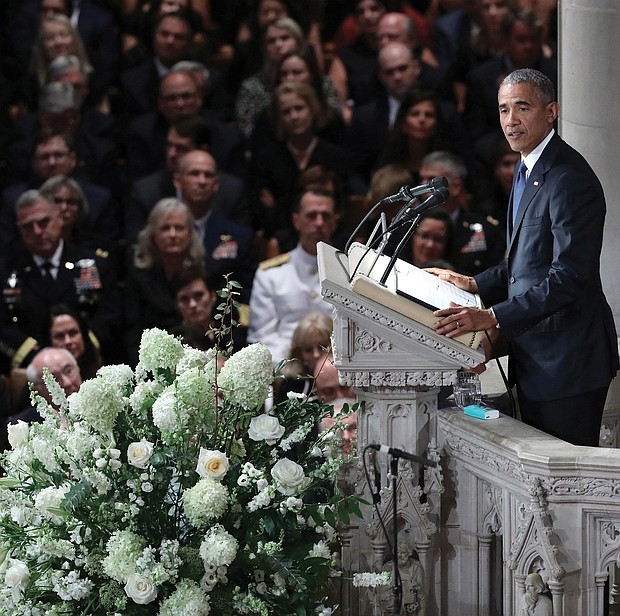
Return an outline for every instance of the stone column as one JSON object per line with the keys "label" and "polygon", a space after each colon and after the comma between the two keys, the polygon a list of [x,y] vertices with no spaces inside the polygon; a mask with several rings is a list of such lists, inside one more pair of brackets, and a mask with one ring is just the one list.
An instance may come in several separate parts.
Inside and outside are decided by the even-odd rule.
{"label": "stone column", "polygon": [[608,206],[602,262],[603,286],[614,313],[617,327],[620,332],[620,287],[618,283],[618,264],[620,260],[620,244],[617,240],[620,233],[620,115],[620,3],[616,0],[562,0],[559,4],[559,84],[560,119],[559,132],[564,139],[586,157],[603,184]]}

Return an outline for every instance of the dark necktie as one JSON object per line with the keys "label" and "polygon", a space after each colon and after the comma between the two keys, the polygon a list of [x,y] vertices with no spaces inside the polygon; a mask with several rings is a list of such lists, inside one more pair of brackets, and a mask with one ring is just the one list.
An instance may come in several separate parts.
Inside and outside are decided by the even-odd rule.
{"label": "dark necktie", "polygon": [[526,183],[526,176],[527,168],[523,160],[520,164],[513,189],[512,210],[512,227],[514,228],[520,203]]}
{"label": "dark necktie", "polygon": [[51,268],[53,267],[51,262],[47,261],[46,261],[41,264],[40,268],[41,272],[43,278],[47,280],[52,280]]}

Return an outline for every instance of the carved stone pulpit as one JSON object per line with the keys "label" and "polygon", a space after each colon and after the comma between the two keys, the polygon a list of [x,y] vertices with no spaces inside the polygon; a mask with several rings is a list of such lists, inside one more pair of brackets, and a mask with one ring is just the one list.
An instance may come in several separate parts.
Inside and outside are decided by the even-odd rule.
{"label": "carved stone pulpit", "polygon": [[[360,406],[358,413],[358,456],[349,464],[346,490],[353,490],[371,502],[373,492],[381,491],[379,511],[391,534],[396,523],[400,538],[417,556],[424,571],[424,599],[414,613],[430,616],[440,613],[433,587],[439,578],[440,561],[433,540],[440,518],[440,499],[443,483],[440,467],[425,470],[424,481],[420,482],[420,470],[401,460],[395,497],[389,484],[387,456],[373,452],[367,454],[372,486],[368,484],[362,466],[361,454],[368,443],[381,444],[437,460],[436,443],[430,438],[429,420],[437,409],[439,387],[451,385],[459,368],[476,366],[485,360],[481,348],[472,348],[460,341],[437,335],[430,327],[413,318],[409,300],[398,294],[393,278],[384,286],[376,282],[385,265],[385,257],[350,261],[349,256],[322,242],[318,246],[318,263],[323,298],[334,307],[333,351],[341,382],[355,387]],[[344,531],[343,568],[347,579],[356,572],[380,572],[390,558],[387,540],[374,509],[368,506],[362,508],[365,518]],[[341,609],[345,616],[367,616],[383,613],[373,589],[357,588],[343,583]],[[392,507],[393,498],[397,498],[397,519],[393,520]],[[364,256],[372,255],[372,251],[364,251]],[[364,289],[364,296],[354,289]],[[354,284],[361,279],[364,285]]]}

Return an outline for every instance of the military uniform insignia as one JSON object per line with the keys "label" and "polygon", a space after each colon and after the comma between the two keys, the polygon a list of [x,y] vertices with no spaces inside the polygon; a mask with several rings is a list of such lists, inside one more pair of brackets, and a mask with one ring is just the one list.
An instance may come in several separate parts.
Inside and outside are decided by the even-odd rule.
{"label": "military uniform insignia", "polygon": [[10,307],[17,303],[21,300],[22,291],[16,271],[13,271],[7,279],[3,288],[3,298],[6,305]]}
{"label": "military uniform insignia", "polygon": [[472,223],[468,226],[472,233],[468,241],[461,249],[461,253],[468,253],[483,252],[487,250],[487,243],[482,223]]}
{"label": "military uniform insignia", "polygon": [[286,263],[290,260],[290,253],[284,253],[263,261],[259,265],[260,270],[266,270],[275,267],[279,266]]}
{"label": "military uniform insignia", "polygon": [[94,259],[82,259],[71,265],[73,267],[68,267],[69,263],[64,264],[67,269],[71,269],[75,268],[74,283],[79,302],[84,304],[95,299],[90,297],[93,291],[101,290],[102,286],[100,275],[96,263]]}
{"label": "military uniform insignia", "polygon": [[237,258],[238,254],[238,242],[229,235],[222,235],[220,238],[220,242],[214,250],[211,257],[216,260],[231,259]]}

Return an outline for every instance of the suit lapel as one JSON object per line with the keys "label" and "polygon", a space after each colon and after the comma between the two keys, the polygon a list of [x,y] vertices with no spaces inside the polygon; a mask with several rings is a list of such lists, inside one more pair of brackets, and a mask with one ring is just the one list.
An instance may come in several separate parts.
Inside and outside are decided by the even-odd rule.
{"label": "suit lapel", "polygon": [[[522,196],[514,225],[508,239],[508,245],[507,249],[509,254],[513,244],[520,230],[524,216],[532,200],[543,186],[545,181],[545,175],[551,167],[552,162],[555,158],[559,146],[560,140],[556,133],[546,147],[530,173]],[[510,202],[512,205],[512,192]]]}

